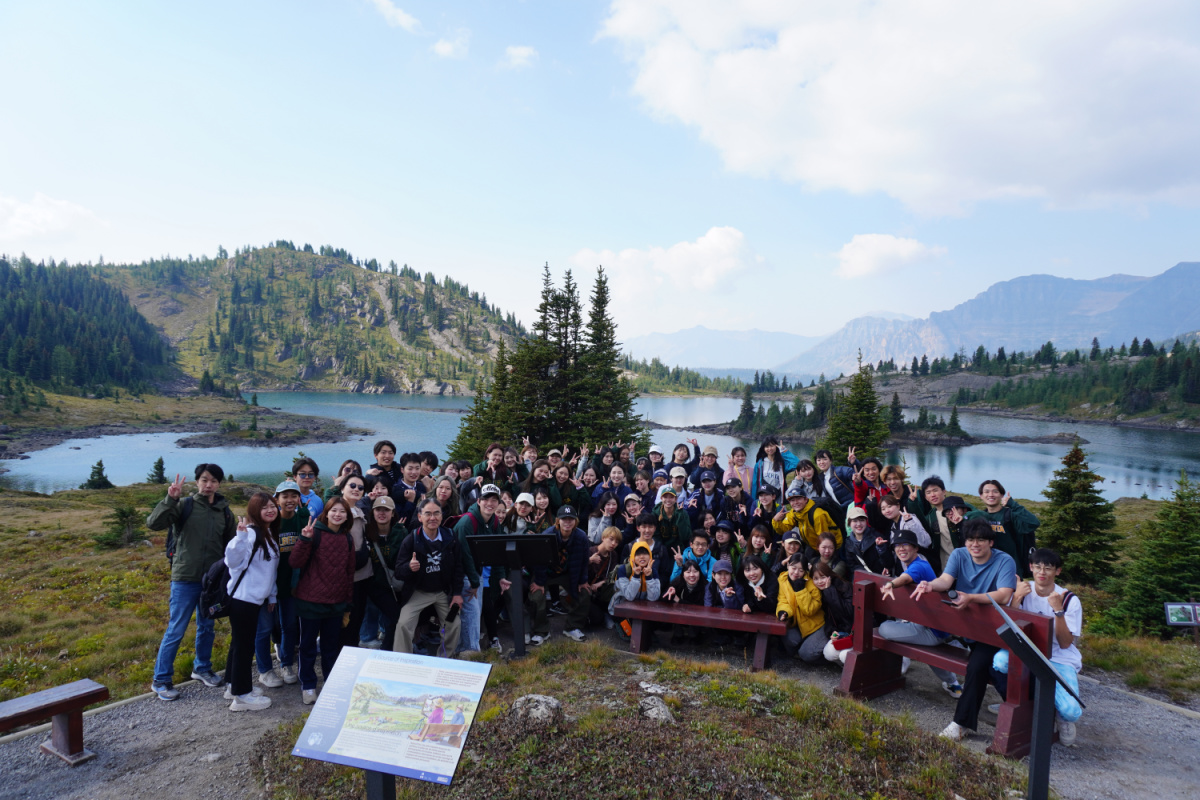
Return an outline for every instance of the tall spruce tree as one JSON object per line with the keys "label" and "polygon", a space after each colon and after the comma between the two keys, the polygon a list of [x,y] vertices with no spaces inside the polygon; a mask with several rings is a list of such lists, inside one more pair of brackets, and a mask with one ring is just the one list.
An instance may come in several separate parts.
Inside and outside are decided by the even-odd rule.
{"label": "tall spruce tree", "polygon": [[159,457],[154,463],[151,471],[147,476],[147,482],[154,484],[167,484],[168,480],[165,474],[165,466],[163,457]]}
{"label": "tall spruce tree", "polygon": [[753,400],[753,386],[748,383],[744,385],[742,401],[737,419],[734,426],[738,430],[747,430],[753,421],[755,410]]}
{"label": "tall spruce tree", "polygon": [[1063,560],[1063,574],[1069,580],[1094,583],[1109,575],[1117,554],[1111,532],[1115,525],[1114,505],[1105,500],[1096,487],[1105,480],[1090,469],[1077,437],[1074,445],[1062,460],[1063,467],[1056,471],[1043,494],[1051,504],[1042,516],[1042,524],[1038,532],[1039,543],[1058,552]]}
{"label": "tall spruce tree", "polygon": [[585,337],[585,345],[580,356],[581,368],[576,387],[571,391],[582,399],[582,407],[577,417],[578,434],[583,442],[638,441],[643,452],[650,442],[633,407],[636,392],[620,370],[620,346],[616,337],[616,326],[609,313],[610,296],[607,276],[599,266],[590,298],[590,307]]}
{"label": "tall spruce tree", "polygon": [[105,473],[103,461],[99,460],[92,468],[89,478],[78,488],[82,489],[108,489],[114,486]]}
{"label": "tall spruce tree", "polygon": [[829,415],[828,426],[824,435],[818,442],[817,447],[830,450],[835,459],[844,462],[848,448],[852,446],[856,448],[856,456],[860,459],[883,454],[882,446],[889,434],[887,419],[881,411],[870,373],[862,362],[860,352],[858,371],[850,378],[848,395],[841,398]]}
{"label": "tall spruce tree", "polygon": [[959,419],[957,403],[952,408],[952,412],[946,427],[945,432],[952,435],[963,437],[967,436],[966,432],[962,429]]}
{"label": "tall spruce tree", "polygon": [[1171,500],[1161,506],[1155,518],[1142,526],[1133,559],[1125,569],[1122,585],[1122,598],[1105,617],[1116,627],[1164,635],[1172,631],[1165,624],[1163,606],[1164,602],[1186,602],[1192,598],[1200,598],[1200,485],[1190,482],[1185,473],[1181,477]]}
{"label": "tall spruce tree", "polygon": [[893,393],[893,397],[891,403],[889,411],[889,429],[893,432],[901,431],[904,426],[903,412],[898,393]]}

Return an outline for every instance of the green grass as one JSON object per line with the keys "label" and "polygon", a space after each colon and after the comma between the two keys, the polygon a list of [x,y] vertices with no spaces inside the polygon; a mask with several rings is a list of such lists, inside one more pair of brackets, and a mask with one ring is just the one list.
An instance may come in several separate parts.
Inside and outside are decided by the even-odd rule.
{"label": "green grass", "polygon": [[[1020,765],[980,755],[919,730],[911,722],[891,720],[856,703],[830,697],[814,687],[767,672],[749,674],[719,662],[694,661],[658,654],[633,660],[598,643],[551,642],[521,662],[496,663],[451,788],[398,779],[399,798],[669,798],[777,796],[823,798],[946,798],[951,790],[970,800],[999,797],[1024,783]],[[268,798],[358,798],[365,791],[359,771],[289,755],[305,720],[286,723],[259,742],[251,759]],[[521,729],[508,721],[507,709],[518,696],[535,692],[556,696],[569,718],[553,728]],[[665,699],[676,715],[675,725],[659,725],[638,717],[639,683],[650,669],[669,692]]]}

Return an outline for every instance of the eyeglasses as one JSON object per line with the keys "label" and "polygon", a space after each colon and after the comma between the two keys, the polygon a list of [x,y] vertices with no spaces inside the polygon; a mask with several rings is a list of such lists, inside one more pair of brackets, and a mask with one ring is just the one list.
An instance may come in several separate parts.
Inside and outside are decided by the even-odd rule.
{"label": "eyeglasses", "polygon": [[296,474],[296,477],[301,478],[309,479],[310,478],[314,478],[317,476],[311,472],[302,472]]}
{"label": "eyeglasses", "polygon": [[350,483],[346,484],[346,489],[351,489],[360,490],[364,489],[364,484]]}
{"label": "eyeglasses", "polygon": [[1053,566],[1048,564],[1032,564],[1030,567],[1032,572],[1052,572],[1057,568]]}

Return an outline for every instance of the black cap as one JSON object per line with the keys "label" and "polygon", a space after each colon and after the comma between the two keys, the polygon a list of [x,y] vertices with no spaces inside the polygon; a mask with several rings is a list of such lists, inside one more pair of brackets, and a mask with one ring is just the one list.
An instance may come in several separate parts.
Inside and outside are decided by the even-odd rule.
{"label": "black cap", "polygon": [[715,473],[709,470],[705,470],[701,472],[700,479],[701,482],[706,481],[715,481],[716,479]]}
{"label": "black cap", "polygon": [[568,505],[563,505],[558,510],[556,516],[557,519],[569,518],[578,519],[578,515],[572,506]]}
{"label": "black cap", "polygon": [[962,508],[964,511],[969,510],[969,507],[961,497],[957,496],[948,496],[943,499],[942,507],[943,513],[953,508]]}
{"label": "black cap", "polygon": [[742,483],[739,478],[735,477],[730,477],[725,481],[724,486],[727,488],[735,486],[740,488],[742,487]]}
{"label": "black cap", "polygon": [[892,547],[900,545],[910,545],[914,547],[920,547],[915,533],[908,530],[901,530],[891,537],[891,543]]}
{"label": "black cap", "polygon": [[777,495],[777,490],[772,484],[764,483],[759,486],[757,494],[761,495],[765,493],[769,493],[773,495]]}

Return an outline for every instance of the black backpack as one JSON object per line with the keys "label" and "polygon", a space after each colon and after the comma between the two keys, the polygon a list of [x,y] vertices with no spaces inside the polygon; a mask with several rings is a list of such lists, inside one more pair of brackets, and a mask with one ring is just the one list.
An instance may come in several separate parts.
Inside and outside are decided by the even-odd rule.
{"label": "black backpack", "polygon": [[230,572],[223,558],[215,562],[206,572],[201,581],[201,592],[198,605],[197,613],[207,619],[214,620],[228,616],[231,599],[240,585],[259,546],[256,541],[246,567],[235,582],[232,591],[227,590]]}
{"label": "black backpack", "polygon": [[[178,520],[168,527],[165,548],[165,553],[169,563],[173,565],[173,560],[177,547],[178,537],[193,510],[195,497],[190,495],[182,500],[180,512]],[[227,529],[229,524],[234,522],[232,512],[227,504],[224,513]]]}

